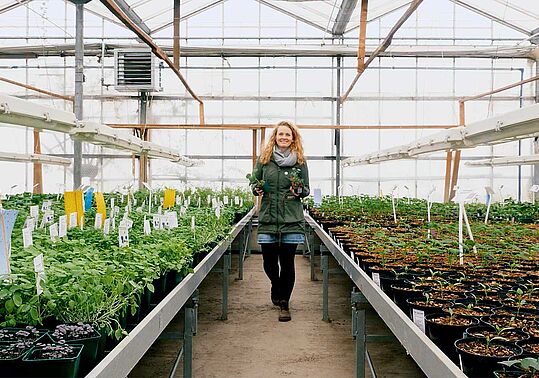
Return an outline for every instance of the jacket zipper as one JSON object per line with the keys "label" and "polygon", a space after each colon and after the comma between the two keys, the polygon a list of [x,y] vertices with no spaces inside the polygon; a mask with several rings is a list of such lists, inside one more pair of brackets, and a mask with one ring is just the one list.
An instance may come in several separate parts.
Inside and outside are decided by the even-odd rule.
{"label": "jacket zipper", "polygon": [[279,186],[280,179],[280,175],[281,171],[280,167],[276,164],[278,170],[277,183],[277,191],[276,189],[277,194],[276,198],[277,202],[276,205],[277,215],[276,219],[277,227],[278,245],[281,246],[281,233],[279,225],[279,200],[279,196],[280,184]]}

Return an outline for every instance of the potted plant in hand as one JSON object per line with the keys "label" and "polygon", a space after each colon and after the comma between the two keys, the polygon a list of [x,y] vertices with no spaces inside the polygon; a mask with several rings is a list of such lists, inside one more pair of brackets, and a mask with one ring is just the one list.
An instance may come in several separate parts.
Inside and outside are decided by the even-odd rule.
{"label": "potted plant in hand", "polygon": [[254,169],[252,173],[246,175],[246,177],[249,181],[249,185],[254,186],[254,188],[262,189],[265,193],[269,188],[269,187],[265,180],[259,180],[257,177],[257,169]]}
{"label": "potted plant in hand", "polygon": [[298,195],[302,194],[303,192],[303,188],[304,184],[303,180],[301,176],[301,169],[299,168],[293,167],[290,173],[289,178],[291,182],[291,187],[292,191]]}

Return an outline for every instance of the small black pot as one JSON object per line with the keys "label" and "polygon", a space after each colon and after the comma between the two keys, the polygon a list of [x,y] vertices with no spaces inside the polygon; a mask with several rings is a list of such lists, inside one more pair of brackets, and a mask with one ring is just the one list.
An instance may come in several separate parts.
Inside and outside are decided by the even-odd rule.
{"label": "small black pot", "polygon": [[454,316],[458,319],[465,319],[467,320],[466,324],[460,325],[451,325],[439,324],[433,321],[441,317],[448,317],[448,314],[444,313],[434,313],[426,316],[425,321],[427,335],[447,356],[455,362],[458,362],[458,356],[454,346],[454,342],[462,337],[466,329],[479,323],[479,321],[475,318],[467,318],[458,316]]}
{"label": "small black pot", "polygon": [[[479,332],[485,331],[489,331],[494,332],[495,328],[491,326],[485,325],[481,325],[475,326],[466,329],[464,336],[465,338],[469,337],[484,338],[484,335],[478,335]],[[506,340],[509,342],[514,343],[525,340],[529,339],[529,335],[523,331],[518,329],[510,329],[505,332],[515,333],[519,335],[519,340]],[[500,333],[500,337],[504,337],[504,332]]]}
{"label": "small black pot", "polygon": [[459,362],[464,373],[470,378],[478,378],[491,377],[494,371],[500,368],[498,362],[505,361],[518,356],[522,354],[522,348],[512,343],[496,340],[491,342],[492,345],[502,345],[514,351],[514,355],[506,357],[484,356],[470,353],[461,349],[462,345],[472,342],[477,342],[486,343],[485,339],[470,337],[457,340],[454,344],[459,356]]}
{"label": "small black pot", "polygon": [[424,292],[428,292],[430,290],[426,288],[413,288],[412,285],[413,284],[405,283],[402,285],[391,285],[391,289],[393,292],[393,300],[397,305],[405,314],[409,314],[409,309],[408,304],[405,300],[412,298],[422,296]]}
{"label": "small black pot", "polygon": [[531,351],[527,350],[527,346],[532,344],[535,345],[539,345],[539,337],[532,337],[525,340],[518,341],[516,344],[521,347],[522,347],[523,351],[523,356],[528,357],[539,358],[539,354],[537,353],[532,353]]}

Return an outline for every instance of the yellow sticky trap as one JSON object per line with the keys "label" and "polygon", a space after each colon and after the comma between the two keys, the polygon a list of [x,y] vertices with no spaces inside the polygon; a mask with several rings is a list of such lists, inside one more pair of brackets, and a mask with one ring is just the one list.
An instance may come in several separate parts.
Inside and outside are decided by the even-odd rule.
{"label": "yellow sticky trap", "polygon": [[[106,218],[106,206],[103,193],[97,192],[93,194],[96,202],[97,212],[102,214],[102,224]],[[103,226],[103,225],[104,224],[100,225]]]}
{"label": "yellow sticky trap", "polygon": [[83,195],[82,191],[78,190],[77,191],[65,192],[64,195],[64,207],[68,222],[70,221],[69,215],[74,212],[77,213],[77,225],[81,225],[81,219],[84,214],[84,208]]}
{"label": "yellow sticky trap", "polygon": [[165,190],[164,199],[163,208],[167,209],[173,207],[174,207],[175,203],[176,190],[174,189],[167,189]]}

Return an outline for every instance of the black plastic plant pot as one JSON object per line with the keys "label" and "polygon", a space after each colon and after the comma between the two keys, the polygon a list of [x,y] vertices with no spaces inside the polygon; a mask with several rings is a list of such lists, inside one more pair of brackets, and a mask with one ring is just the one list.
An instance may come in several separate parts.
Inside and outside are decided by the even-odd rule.
{"label": "black plastic plant pot", "polygon": [[422,296],[424,292],[428,291],[428,289],[422,288],[415,288],[410,284],[406,283],[402,285],[390,285],[393,292],[393,300],[397,305],[405,314],[409,314],[409,309],[408,304],[405,300],[412,298]]}
{"label": "black plastic plant pot", "polygon": [[522,348],[513,343],[498,340],[490,341],[490,347],[493,348],[497,346],[502,347],[512,354],[503,357],[482,355],[464,350],[465,346],[474,343],[478,343],[482,345],[486,345],[486,339],[470,337],[457,340],[454,344],[459,356],[459,361],[462,371],[470,378],[480,378],[493,376],[494,371],[500,368],[499,362],[506,361],[522,354]]}
{"label": "black plastic plant pot", "polygon": [[25,342],[10,344],[6,343],[0,344],[0,376],[7,377],[21,377],[29,375],[22,362],[22,358],[33,346],[33,341],[27,341]]}
{"label": "black plastic plant pot", "polygon": [[69,378],[76,378],[79,374],[79,366],[81,358],[81,353],[83,349],[83,345],[72,345],[76,351],[76,355],[68,358],[46,359],[41,359],[37,357],[41,347],[33,347],[22,359],[23,363],[27,372],[32,376],[46,377]]}
{"label": "black plastic plant pot", "polygon": [[391,287],[392,285],[396,285],[397,286],[401,285],[405,282],[405,278],[396,278],[380,276],[380,285],[383,291],[391,298],[393,297],[393,291]]}
{"label": "black plastic plant pot", "polygon": [[522,371],[514,370],[508,370],[506,371],[501,370],[495,371],[494,372],[494,377],[497,378],[534,378],[530,375],[525,375],[527,374]]}
{"label": "black plastic plant pot", "polygon": [[19,341],[24,341],[28,340],[32,341],[36,341],[43,337],[49,331],[45,329],[38,329],[28,326],[30,327],[22,328],[10,327],[0,328],[0,343],[13,343]]}
{"label": "black plastic plant pot", "polygon": [[[94,330],[93,336],[82,338],[70,340],[65,340],[65,343],[73,346],[76,345],[80,345],[84,346],[80,358],[80,370],[81,374],[85,374],[91,370],[95,364],[98,357],[98,353],[101,341],[101,334],[96,330]],[[52,338],[54,342],[60,341],[53,337]]]}
{"label": "black plastic plant pot", "polygon": [[522,347],[523,351],[523,357],[525,354],[525,357],[539,358],[539,337],[531,337],[531,338],[524,340],[518,341],[516,344],[521,347]]}
{"label": "black plastic plant pot", "polygon": [[439,324],[436,320],[443,318],[451,318],[447,313],[436,313],[425,316],[426,335],[451,359],[456,363],[458,360],[458,356],[454,346],[454,342],[462,337],[466,329],[479,323],[479,321],[475,318],[469,318],[456,315],[453,318],[456,324]]}
{"label": "black plastic plant pot", "polygon": [[464,337],[471,337],[484,338],[488,335],[490,337],[497,337],[497,336],[505,338],[507,342],[508,341],[512,343],[516,343],[516,342],[529,339],[529,335],[521,330],[517,329],[507,329],[503,331],[498,335],[494,327],[486,325],[480,325],[468,328],[465,332]]}
{"label": "black plastic plant pot", "polygon": [[439,300],[435,299],[428,300],[424,297],[418,297],[414,298],[410,298],[406,300],[410,311],[409,310],[408,316],[414,321],[414,310],[422,312],[422,316],[424,316],[436,313],[440,313],[445,305],[451,304],[451,302],[446,300]]}

